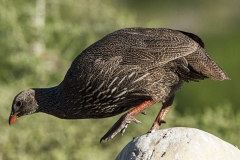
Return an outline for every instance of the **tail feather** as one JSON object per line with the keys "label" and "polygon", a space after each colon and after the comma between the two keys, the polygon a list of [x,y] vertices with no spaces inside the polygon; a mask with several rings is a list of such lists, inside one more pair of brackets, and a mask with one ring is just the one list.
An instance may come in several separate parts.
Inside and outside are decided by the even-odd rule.
{"label": "tail feather", "polygon": [[201,74],[214,80],[222,81],[222,80],[226,79],[230,79],[227,75],[217,63],[215,63],[205,51],[203,48],[199,47],[200,49],[199,48],[196,52],[185,57],[187,59],[188,63],[195,71],[200,73]]}

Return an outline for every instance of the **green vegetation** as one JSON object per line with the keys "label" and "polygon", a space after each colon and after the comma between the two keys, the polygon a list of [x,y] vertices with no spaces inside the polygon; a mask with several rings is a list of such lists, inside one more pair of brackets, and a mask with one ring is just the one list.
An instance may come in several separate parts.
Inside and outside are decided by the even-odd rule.
{"label": "green vegetation", "polygon": [[96,159],[114,159],[120,151],[134,136],[138,136],[147,132],[155,118],[161,106],[160,104],[154,106],[147,110],[147,116],[140,115],[136,118],[142,121],[142,125],[130,124],[123,137],[119,134],[109,142],[98,143],[100,139],[120,116],[105,119],[71,120],[62,120],[42,113],[23,117],[18,120],[10,128],[8,121],[12,101],[15,95],[26,88],[49,87],[60,83],[72,61],[82,50],[105,35],[117,29],[128,27],[162,27],[171,28],[193,32],[201,37],[206,45],[206,49],[211,56],[228,74],[232,80],[220,82],[209,80],[198,83],[185,84],[182,90],[176,94],[176,100],[166,119],[167,123],[162,128],[181,126],[199,128],[235,145],[240,145],[240,123],[239,94],[240,86],[238,81],[240,77],[239,71],[240,47],[240,18],[239,1],[226,2],[223,0],[219,0],[217,4],[207,0],[190,2],[186,1],[162,1],[154,0],[150,2],[134,0],[130,1],[84,0],[75,1],[71,0],[62,1],[58,0],[42,0],[30,1],[20,0],[16,1],[10,0],[0,0],[0,104],[1,108],[0,117],[0,159],[7,160],[31,160],[54,159],[58,160],[81,159],[89,160]]}

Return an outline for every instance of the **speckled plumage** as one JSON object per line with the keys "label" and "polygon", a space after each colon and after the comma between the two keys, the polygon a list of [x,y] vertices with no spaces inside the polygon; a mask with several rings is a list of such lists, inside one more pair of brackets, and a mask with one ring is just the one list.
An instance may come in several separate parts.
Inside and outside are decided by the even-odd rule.
{"label": "speckled plumage", "polygon": [[[103,118],[117,115],[139,105],[148,100],[164,103],[168,101],[181,86],[183,82],[198,81],[206,78],[210,78],[214,80],[220,80],[229,79],[225,72],[210,58],[204,49],[204,44],[200,38],[194,34],[175,30],[165,29],[128,28],[116,31],[106,36],[90,46],[75,58],[64,79],[58,86],[52,88],[38,89],[30,89],[22,92],[14,98],[11,115],[13,115],[18,112],[18,117],[31,113],[38,112],[43,112],[60,118],[69,119],[96,118]],[[19,100],[21,103],[22,109],[15,105]]]}

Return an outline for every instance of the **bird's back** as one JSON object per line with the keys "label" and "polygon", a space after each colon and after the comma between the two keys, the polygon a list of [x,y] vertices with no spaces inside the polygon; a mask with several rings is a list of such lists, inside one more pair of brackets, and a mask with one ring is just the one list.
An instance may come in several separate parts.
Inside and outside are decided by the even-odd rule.
{"label": "bird's back", "polygon": [[117,56],[121,57],[121,65],[137,65],[147,70],[153,68],[158,67],[182,57],[186,58],[188,64],[187,65],[195,71],[207,77],[211,78],[215,80],[222,80],[228,78],[226,74],[207,54],[204,49],[204,44],[202,40],[197,36],[191,33],[176,30],[161,28],[129,28],[116,31],[106,36],[89,47],[80,54],[75,60],[72,64],[79,65],[85,65],[88,63],[92,63],[97,60],[107,60]]}

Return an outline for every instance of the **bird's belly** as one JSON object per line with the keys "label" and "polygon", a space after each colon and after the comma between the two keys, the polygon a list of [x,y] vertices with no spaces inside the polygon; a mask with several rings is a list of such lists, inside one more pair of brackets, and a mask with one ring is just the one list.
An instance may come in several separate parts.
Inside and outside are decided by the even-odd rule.
{"label": "bird's belly", "polygon": [[61,109],[63,111],[60,117],[58,118],[69,119],[78,119],[97,118],[103,118],[115,116],[124,112],[140,104],[146,100],[146,98],[137,98],[133,99],[130,97],[129,97],[125,99],[119,99],[118,101],[114,101],[110,103],[106,102],[92,103],[87,103],[79,105],[76,103],[71,105],[65,106],[65,107]]}

